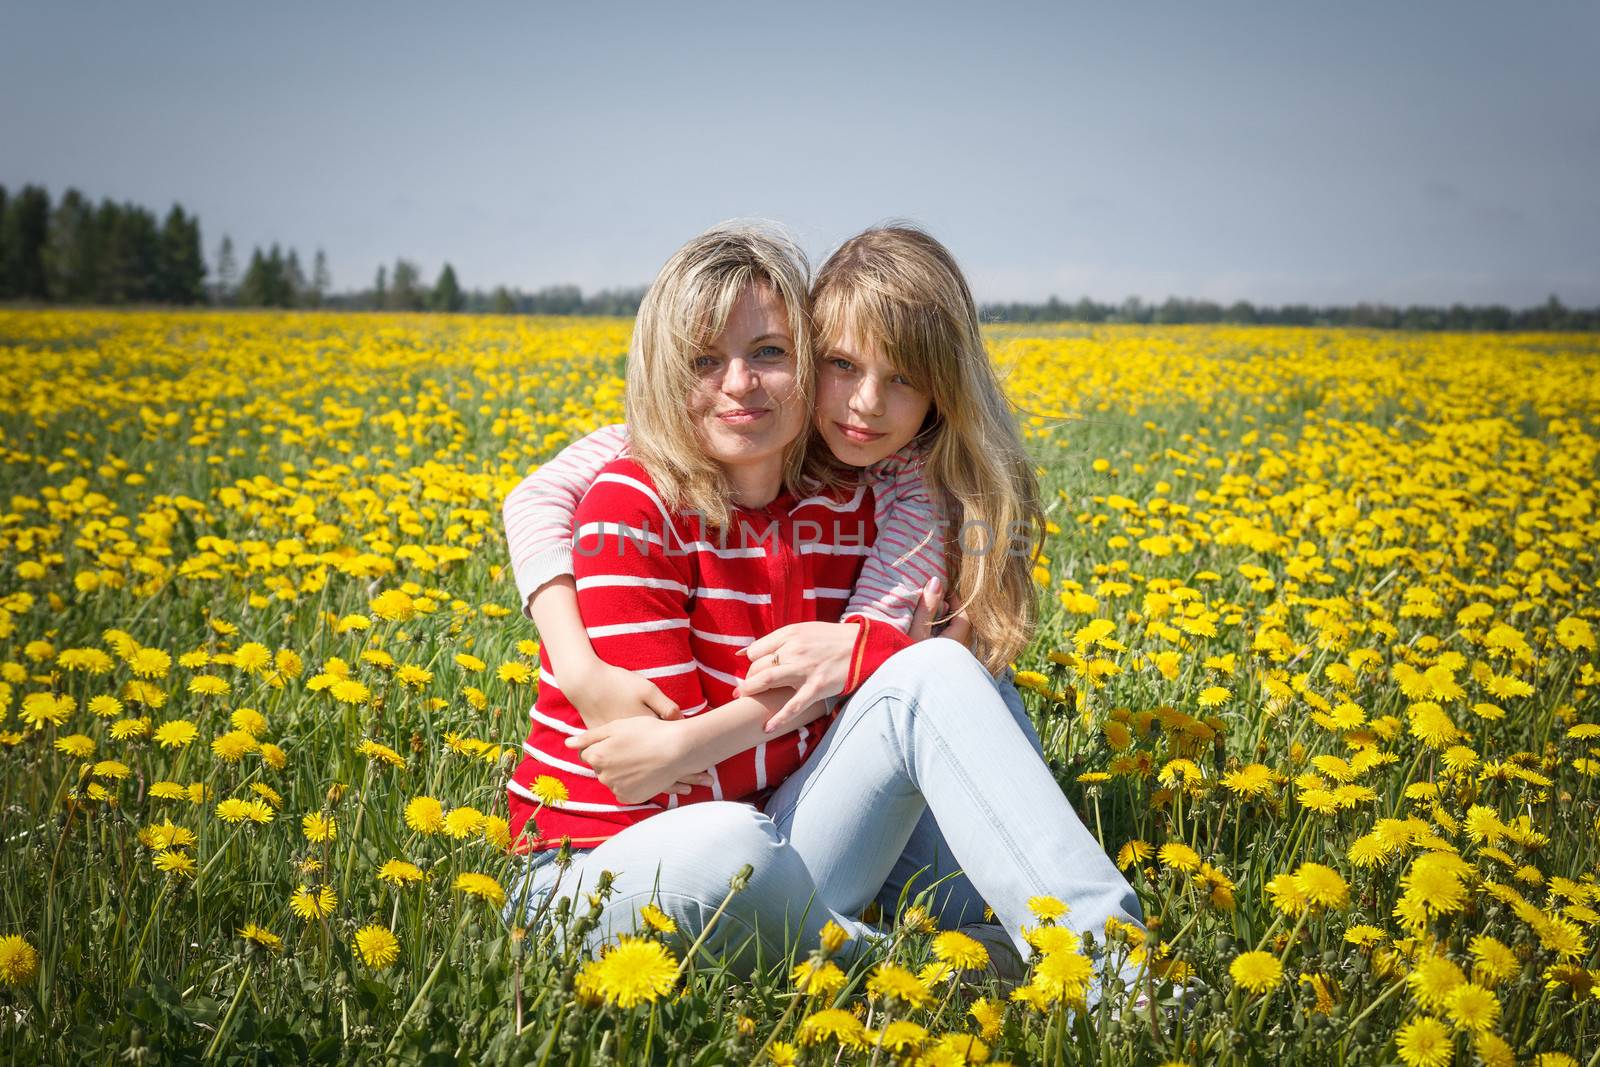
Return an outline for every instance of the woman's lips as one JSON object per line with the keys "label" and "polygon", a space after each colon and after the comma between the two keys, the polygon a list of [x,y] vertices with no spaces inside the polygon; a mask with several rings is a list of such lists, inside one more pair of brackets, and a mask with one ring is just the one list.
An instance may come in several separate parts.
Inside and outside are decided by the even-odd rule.
{"label": "woman's lips", "polygon": [[870,443],[884,437],[885,433],[871,431],[836,422],[835,426],[848,438],[859,443]]}
{"label": "woman's lips", "polygon": [[718,413],[718,417],[727,423],[734,425],[743,425],[752,423],[769,414],[769,409],[738,409]]}

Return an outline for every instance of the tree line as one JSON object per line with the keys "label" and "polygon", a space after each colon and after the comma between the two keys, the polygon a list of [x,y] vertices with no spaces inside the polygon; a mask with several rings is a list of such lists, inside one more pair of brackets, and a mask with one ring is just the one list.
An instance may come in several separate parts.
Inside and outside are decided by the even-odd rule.
{"label": "tree line", "polygon": [[[151,304],[458,312],[539,315],[635,315],[645,290],[642,286],[585,293],[575,285],[548,286],[531,292],[505,287],[465,290],[448,262],[430,284],[415,261],[403,258],[378,268],[372,286],[334,293],[326,254],[317,248],[308,273],[295,249],[254,247],[241,273],[231,236],[221,238],[209,269],[203,252],[199,219],[175,203],[163,218],[140,205],[103,200],[97,205],[74,188],[53,203],[46,189],[28,184],[12,195],[0,185],[0,301],[112,305]],[[1133,296],[1115,305],[1086,298],[1067,303],[1054,296],[1042,303],[988,303],[981,308],[985,321],[1021,323],[1054,322],[1166,324],[1211,323],[1356,327],[1411,330],[1492,331],[1600,330],[1600,308],[1569,308],[1553,295],[1544,304],[1517,310],[1504,305],[1394,306],[1380,304],[1260,306],[1241,301],[1229,304],[1172,297],[1157,305]]]}
{"label": "tree line", "polygon": [[194,304],[206,302],[205,271],[198,218],[174,204],[163,220],[141,206],[104,200],[98,205],[71,188],[53,205],[46,189],[28,184],[12,196],[0,185],[0,299],[45,302],[109,304]]}
{"label": "tree line", "polygon": [[980,309],[986,322],[1051,322],[1181,324],[1219,323],[1249,325],[1334,326],[1425,331],[1600,331],[1600,308],[1568,308],[1553,294],[1543,304],[1517,310],[1504,305],[1397,306],[1367,303],[1321,306],[1302,304],[1259,306],[1242,301],[1229,304],[1172,297],[1157,305],[1133,296],[1119,304],[1101,303],[1085,298],[1069,303],[1053,296],[1044,303],[990,303]]}

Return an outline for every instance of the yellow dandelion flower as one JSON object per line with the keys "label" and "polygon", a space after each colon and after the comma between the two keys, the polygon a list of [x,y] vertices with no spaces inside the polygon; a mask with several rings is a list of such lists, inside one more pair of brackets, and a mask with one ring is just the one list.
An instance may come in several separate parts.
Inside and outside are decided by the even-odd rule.
{"label": "yellow dandelion flower", "polygon": [[404,821],[412,830],[429,835],[438,833],[444,828],[445,822],[443,805],[436,799],[428,796],[417,796],[407,803],[404,809]]}
{"label": "yellow dandelion flower", "polygon": [[419,883],[425,875],[420,867],[408,861],[395,859],[383,862],[375,877],[399,889],[407,885]]}
{"label": "yellow dandelion flower", "polygon": [[1466,981],[1454,989],[1445,998],[1445,1008],[1447,1016],[1456,1029],[1480,1032],[1492,1029],[1498,1019],[1501,1006],[1494,994],[1484,987]]}
{"label": "yellow dandelion flower", "polygon": [[399,940],[390,929],[382,925],[370,924],[358,929],[353,936],[352,943],[357,954],[366,965],[378,970],[388,969],[398,958],[400,949]]}
{"label": "yellow dandelion flower", "polygon": [[85,759],[93,754],[95,747],[94,740],[86,735],[80,734],[74,734],[57,738],[53,744],[56,749],[75,759]]}
{"label": "yellow dandelion flower", "polygon": [[1278,958],[1269,952],[1259,951],[1248,951],[1237,956],[1230,965],[1229,972],[1236,984],[1250,993],[1269,993],[1281,984],[1283,977],[1283,967]]}
{"label": "yellow dandelion flower", "polygon": [[486,874],[474,872],[464,872],[455,878],[454,887],[465,894],[484,900],[497,906],[505,904],[505,891],[494,878]]}
{"label": "yellow dandelion flower", "polygon": [[172,662],[171,656],[163,650],[149,648],[139,648],[124,658],[136,677],[148,679],[165,677],[169,672]]}
{"label": "yellow dandelion flower", "polygon": [[231,730],[213,739],[210,748],[219,760],[230,763],[239,761],[245,755],[258,749],[260,743],[247,732],[240,730]]}
{"label": "yellow dandelion flower", "polygon": [[38,969],[39,959],[38,952],[30,942],[18,935],[0,935],[0,984],[11,986],[21,986],[32,980]]}
{"label": "yellow dandelion flower", "polygon": [[547,775],[541,775],[536,778],[531,791],[539,803],[549,806],[558,806],[566,802],[569,798],[567,786],[557,778]]}
{"label": "yellow dandelion flower", "polygon": [[314,889],[303,884],[295,890],[290,899],[290,906],[296,915],[307,921],[324,917],[332,913],[338,905],[337,895],[331,886],[324,885]]}
{"label": "yellow dandelion flower", "polygon": [[268,729],[268,723],[264,715],[255,709],[247,707],[242,707],[233,711],[230,716],[230,722],[233,727],[254,737],[258,737]]}
{"label": "yellow dandelion flower", "polygon": [[909,1008],[919,1008],[927,1005],[932,1000],[928,988],[915,974],[896,964],[882,963],[875,968],[867,983],[868,995],[894,1000]]}
{"label": "yellow dandelion flower", "polygon": [[807,1016],[798,1027],[798,1036],[801,1044],[808,1047],[827,1042],[835,1043],[845,1049],[859,1049],[865,1045],[864,1028],[860,1020],[844,1009],[830,1008]]}
{"label": "yellow dandelion flower", "polygon": [[283,946],[282,938],[268,930],[253,923],[247,923],[239,932],[241,937],[248,941],[275,952],[282,950]]}
{"label": "yellow dandelion flower", "polygon": [[1036,964],[1030,985],[1050,1003],[1061,1001],[1073,1004],[1082,1002],[1093,977],[1093,963],[1078,951],[1058,951],[1045,956]]}
{"label": "yellow dandelion flower", "polygon": [[846,975],[837,965],[827,961],[806,960],[795,966],[791,972],[791,980],[798,992],[806,995],[829,998],[836,994],[846,981]]}
{"label": "yellow dandelion flower", "polygon": [[969,970],[986,968],[989,962],[989,953],[981,943],[968,935],[955,931],[946,931],[935,936],[932,943],[932,950],[935,957],[950,964],[959,970]]}
{"label": "yellow dandelion flower", "polygon": [[348,678],[343,678],[334,682],[329,689],[330,694],[338,702],[352,705],[363,704],[369,701],[371,694],[367,686],[358,681]]}
{"label": "yellow dandelion flower", "polygon": [[978,1024],[980,1035],[984,1040],[993,1041],[999,1036],[1003,1024],[1004,1006],[985,997],[979,997],[969,1008],[969,1013]]}
{"label": "yellow dandelion flower", "polygon": [[1444,1067],[1454,1059],[1454,1041],[1448,1027],[1438,1020],[1430,1016],[1419,1016],[1406,1023],[1395,1035],[1396,1053],[1406,1067]]}
{"label": "yellow dandelion flower", "polygon": [[485,820],[484,814],[471,806],[462,806],[451,810],[445,818],[443,828],[445,833],[452,838],[461,839],[478,835]]}
{"label": "yellow dandelion flower", "polygon": [[325,843],[333,840],[336,835],[336,824],[333,818],[321,812],[313,812],[304,815],[301,821],[303,833],[307,840],[314,843]]}
{"label": "yellow dandelion flower", "polygon": [[678,978],[678,962],[667,948],[659,942],[645,939],[623,938],[597,959],[586,964],[583,970],[584,984],[606,1002],[625,1009],[644,1003],[652,1003],[672,990]]}
{"label": "yellow dandelion flower", "polygon": [[187,720],[179,719],[164,723],[154,731],[154,741],[163,748],[181,748],[193,742],[198,735],[198,726]]}
{"label": "yellow dandelion flower", "polygon": [[1046,895],[1036,895],[1027,899],[1027,906],[1032,914],[1043,922],[1052,922],[1065,916],[1069,909],[1067,905],[1057,897]]}
{"label": "yellow dandelion flower", "polygon": [[164,850],[153,853],[152,862],[156,869],[180,876],[193,876],[197,867],[195,859],[186,853],[170,850]]}
{"label": "yellow dandelion flower", "polygon": [[672,918],[654,904],[648,903],[640,907],[640,917],[649,928],[663,934],[675,933],[677,929],[677,924]]}

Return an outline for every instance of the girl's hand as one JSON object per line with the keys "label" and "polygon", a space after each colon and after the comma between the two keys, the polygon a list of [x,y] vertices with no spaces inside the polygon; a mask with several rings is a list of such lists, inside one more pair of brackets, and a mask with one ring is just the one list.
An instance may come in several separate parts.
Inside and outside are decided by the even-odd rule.
{"label": "girl's hand", "polygon": [[596,727],[625,718],[645,716],[664,720],[681,718],[680,709],[651,681],[634,672],[614,666],[592,656],[586,663],[555,666],[561,692],[579,712],[586,727]]}
{"label": "girl's hand", "polygon": [[599,779],[623,804],[643,803],[662,793],[687,794],[690,785],[709,785],[711,780],[708,773],[695,773],[683,765],[687,752],[684,730],[650,715],[636,715],[617,719],[565,740],[566,748],[578,750],[585,762],[596,771]]}
{"label": "girl's hand", "polygon": [[[934,622],[948,610],[948,604],[943,595],[943,584],[941,578],[933,577],[924,587],[908,631],[908,636],[917,641],[932,637]],[[963,611],[949,619],[941,636],[954,640],[970,648],[971,622]]]}
{"label": "girl's hand", "polygon": [[734,692],[739,696],[751,696],[772,689],[794,687],[795,693],[765,724],[766,733],[781,732],[813,703],[842,693],[847,680],[851,657],[860,629],[857,623],[808,622],[783,626],[739,651],[752,663],[749,672]]}

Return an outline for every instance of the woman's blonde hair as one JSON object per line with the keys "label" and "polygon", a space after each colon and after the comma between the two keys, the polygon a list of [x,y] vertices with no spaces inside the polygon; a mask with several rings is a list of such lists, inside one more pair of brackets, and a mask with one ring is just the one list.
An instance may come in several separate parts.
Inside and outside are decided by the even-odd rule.
{"label": "woman's blonde hair", "polygon": [[[697,511],[712,529],[728,525],[731,489],[723,469],[708,456],[685,409],[700,380],[693,362],[724,329],[739,297],[751,286],[766,286],[783,302],[794,347],[797,396],[779,400],[804,405],[809,420],[815,374],[810,318],[807,312],[808,262],[795,241],[772,223],[736,222],[713,227],[679,248],[661,269],[642,300],[632,336],[626,372],[625,409],[633,455],[648,472],[669,509]],[[802,431],[784,451],[784,483],[791,491],[799,488],[805,475],[808,434]]]}
{"label": "woman's blonde hair", "polygon": [[849,332],[861,344],[877,343],[890,363],[933,400],[919,440],[927,451],[924,480],[946,503],[949,526],[945,536],[952,610],[964,610],[972,623],[976,655],[993,674],[1021,653],[1031,639],[1038,611],[1032,570],[1045,527],[1036,476],[982,338],[975,301],[953,256],[941,243],[913,226],[895,225],[868,229],[844,243],[823,266],[812,289],[811,313],[823,348]]}

